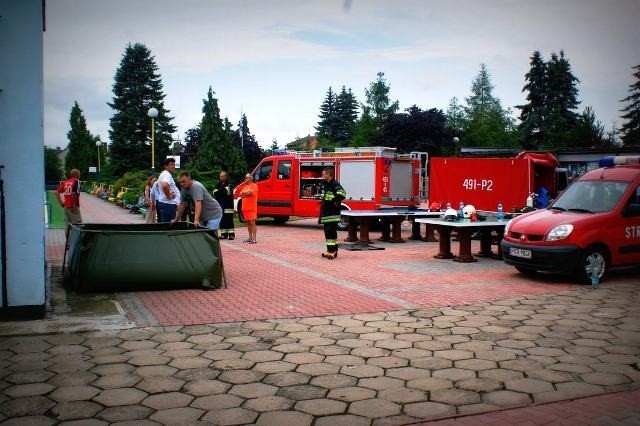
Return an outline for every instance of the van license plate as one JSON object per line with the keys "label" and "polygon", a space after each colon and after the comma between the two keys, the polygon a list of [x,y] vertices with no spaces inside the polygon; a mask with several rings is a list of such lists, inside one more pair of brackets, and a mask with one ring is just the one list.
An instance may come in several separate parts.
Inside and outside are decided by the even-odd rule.
{"label": "van license plate", "polygon": [[523,258],[530,259],[532,258],[532,254],[531,250],[512,247],[510,249],[510,254],[511,256]]}

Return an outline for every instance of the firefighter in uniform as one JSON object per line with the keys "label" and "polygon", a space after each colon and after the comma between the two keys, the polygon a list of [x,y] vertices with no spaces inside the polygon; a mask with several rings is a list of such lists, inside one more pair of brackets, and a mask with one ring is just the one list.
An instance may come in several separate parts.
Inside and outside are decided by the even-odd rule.
{"label": "firefighter in uniform", "polygon": [[322,171],[323,185],[323,189],[319,222],[323,224],[327,250],[321,256],[328,259],[333,259],[337,257],[338,247],[337,233],[338,223],[341,219],[340,211],[341,201],[346,198],[346,192],[337,180],[334,179],[334,170],[331,168],[327,168]]}
{"label": "firefighter in uniform", "polygon": [[213,196],[223,209],[223,216],[219,226],[220,238],[232,240],[235,239],[235,234],[233,218],[234,212],[233,190],[226,171],[220,171],[219,181],[216,185],[213,191]]}

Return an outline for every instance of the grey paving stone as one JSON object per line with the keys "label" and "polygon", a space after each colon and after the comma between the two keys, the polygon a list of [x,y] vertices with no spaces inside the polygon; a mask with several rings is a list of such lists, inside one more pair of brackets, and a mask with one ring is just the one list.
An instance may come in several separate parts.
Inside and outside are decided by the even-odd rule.
{"label": "grey paving stone", "polygon": [[159,410],[150,416],[149,419],[165,425],[174,425],[195,423],[196,420],[200,419],[205,411],[190,407],[184,407],[182,408],[175,408]]}
{"label": "grey paving stone", "polygon": [[191,404],[191,406],[197,408],[207,410],[217,410],[229,408],[239,407],[244,401],[244,399],[234,395],[224,394],[217,395],[212,395],[208,396],[200,397],[194,400]]}
{"label": "grey paving stone", "polygon": [[462,405],[457,407],[458,414],[462,415],[466,415],[480,413],[484,413],[496,410],[500,408],[491,404],[479,403],[481,404],[476,404]]}
{"label": "grey paving stone", "polygon": [[480,398],[479,393],[461,389],[438,389],[430,392],[429,400],[433,402],[438,402],[453,405],[462,405],[480,403]]}
{"label": "grey paving stone", "polygon": [[501,389],[502,387],[502,383],[496,380],[491,379],[487,378],[471,378],[456,382],[456,387],[462,389],[468,390],[476,392],[489,392]]}
{"label": "grey paving stone", "polygon": [[192,395],[178,392],[165,392],[167,393],[158,394],[149,396],[142,401],[141,404],[151,408],[158,409],[179,408],[188,406],[194,398]]}
{"label": "grey paving stone", "polygon": [[310,385],[295,385],[293,386],[283,387],[277,392],[277,396],[279,396],[293,400],[299,401],[302,400],[324,398],[328,391],[324,388],[316,386]]}
{"label": "grey paving stone", "polygon": [[313,399],[311,400],[306,400],[297,402],[294,407],[296,411],[300,411],[316,416],[323,416],[344,413],[348,404],[343,402],[329,399]]}
{"label": "grey paving stone", "polygon": [[395,389],[388,389],[382,390],[378,392],[378,398],[401,404],[411,403],[423,401],[428,401],[428,395],[426,391],[416,389],[400,388]]}
{"label": "grey paving stone", "polygon": [[93,386],[98,387],[103,389],[107,389],[127,387],[132,387],[136,385],[141,379],[141,378],[135,375],[129,374],[114,374],[112,375],[106,375],[101,377],[92,383]]}
{"label": "grey paving stone", "polygon": [[23,384],[45,382],[55,375],[54,373],[44,370],[34,370],[30,371],[26,371],[18,372],[6,375],[4,378],[5,381],[15,384]]}
{"label": "grey paving stone", "polygon": [[107,407],[123,405],[130,405],[139,403],[148,396],[147,393],[133,388],[124,388],[120,389],[110,389],[104,390],[93,399],[95,401]]}
{"label": "grey paving stone", "polygon": [[382,368],[376,366],[368,365],[349,365],[341,368],[340,373],[342,374],[351,376],[359,378],[376,377],[383,376],[385,372]]}
{"label": "grey paving stone", "polygon": [[259,426],[273,426],[294,425],[307,426],[311,425],[313,418],[311,415],[293,411],[272,411],[260,414],[260,415],[256,424]]}
{"label": "grey paving stone", "polygon": [[481,378],[487,378],[502,382],[510,380],[513,380],[524,377],[524,373],[519,371],[500,369],[494,369],[492,370],[483,370],[478,372],[478,376]]}
{"label": "grey paving stone", "polygon": [[[562,371],[572,373],[589,373],[593,371],[589,366],[581,364],[561,363],[549,365],[546,368],[558,371]],[[536,368],[532,370],[536,370],[540,368]]]}
{"label": "grey paving stone", "polygon": [[614,373],[598,372],[582,374],[580,376],[584,382],[596,385],[607,385],[607,386],[624,384],[630,382],[629,378],[621,374]]}
{"label": "grey paving stone", "polygon": [[248,384],[235,385],[229,390],[229,394],[237,395],[244,398],[254,398],[270,396],[274,396],[278,390],[278,387],[262,383],[252,383]]}
{"label": "grey paving stone", "polygon": [[241,384],[250,383],[254,382],[259,381],[266,375],[258,371],[248,370],[230,370],[222,372],[218,377],[218,380],[232,384]]}
{"label": "grey paving stone", "polygon": [[530,404],[532,401],[529,395],[524,393],[516,392],[505,390],[497,390],[499,391],[490,392],[482,395],[482,402],[492,405],[503,407],[509,407]]}
{"label": "grey paving stone", "polygon": [[350,404],[348,411],[351,414],[372,418],[378,418],[391,416],[400,414],[401,410],[401,405],[383,399],[375,398],[357,401]]}
{"label": "grey paving stone", "polygon": [[207,351],[202,354],[203,357],[216,361],[220,360],[229,359],[241,358],[243,355],[243,353],[238,351],[229,349],[223,350],[213,350]]}
{"label": "grey paving stone", "polygon": [[521,379],[511,380],[504,383],[506,389],[519,392],[532,394],[553,391],[555,387],[550,383],[546,381],[530,378],[523,378]]}
{"label": "grey paving stone", "polygon": [[375,377],[373,378],[364,378],[359,380],[358,386],[372,389],[377,390],[389,389],[394,388],[399,388],[404,386],[404,380],[388,377]]}
{"label": "grey paving stone", "polygon": [[357,378],[349,375],[339,374],[331,374],[329,375],[323,375],[312,378],[310,384],[317,386],[323,387],[328,389],[332,389],[342,387],[348,387],[356,385],[357,381]]}
{"label": "grey paving stone", "polygon": [[168,392],[177,391],[181,389],[185,383],[185,381],[177,379],[170,377],[152,377],[143,380],[136,384],[135,387],[146,392],[150,394],[154,394],[164,392]]}
{"label": "grey paving stone", "polygon": [[280,360],[283,358],[284,354],[281,352],[267,350],[247,352],[241,358],[257,362],[261,362],[274,361]]}
{"label": "grey paving stone", "polygon": [[465,379],[477,377],[475,371],[457,368],[449,368],[437,370],[432,372],[432,377],[446,379],[455,381]]}
{"label": "grey paving stone", "polygon": [[328,356],[333,355],[345,355],[350,353],[350,348],[348,348],[336,345],[331,345],[329,346],[316,346],[311,348],[310,352]]}
{"label": "grey paving stone", "polygon": [[337,415],[322,417],[316,420],[315,425],[318,426],[368,426],[371,424],[371,420],[367,418],[359,416],[348,414],[342,415]]}
{"label": "grey paving stone", "polygon": [[124,374],[129,373],[135,369],[135,367],[131,365],[124,363],[117,363],[115,364],[99,365],[91,369],[91,373],[93,373],[102,376],[107,375],[120,374]]}
{"label": "grey paving stone", "polygon": [[325,358],[324,362],[330,364],[341,366],[346,366],[361,365],[365,364],[365,360],[363,358],[351,355],[330,355]]}
{"label": "grey paving stone", "polygon": [[[391,350],[410,348],[412,347],[413,343],[408,341],[392,339],[384,340],[375,341],[374,346],[380,348]],[[416,346],[422,343],[427,343],[425,342],[416,342]]]}
{"label": "grey paving stone", "polygon": [[309,383],[311,379],[310,375],[297,372],[281,372],[267,375],[263,380],[264,383],[280,387],[305,384]]}
{"label": "grey paving stone", "polygon": [[288,343],[286,344],[277,345],[271,348],[273,349],[271,350],[285,353],[309,352],[309,347],[296,343]]}
{"label": "grey paving stone", "polygon": [[8,396],[12,398],[24,397],[29,396],[44,395],[48,393],[55,388],[53,385],[45,383],[29,383],[25,384],[21,384],[10,386],[4,389],[4,393]]}
{"label": "grey paving stone", "polygon": [[298,366],[296,370],[297,372],[310,375],[311,376],[315,376],[338,373],[341,367],[338,365],[329,364],[325,363],[316,363],[314,364],[306,364]]}
{"label": "grey paving stone", "polygon": [[147,366],[160,365],[164,365],[170,362],[171,358],[160,355],[146,355],[144,356],[135,356],[129,359],[128,363],[137,366]]}
{"label": "grey paving stone", "polygon": [[545,369],[543,370],[538,370],[525,373],[528,378],[540,380],[552,383],[558,383],[570,381],[575,380],[571,374],[564,372]]}
{"label": "grey paving stone", "polygon": [[408,365],[410,361],[405,358],[396,357],[392,356],[380,356],[382,357],[369,358],[366,362],[367,364],[383,368],[391,368],[404,367]]}
{"label": "grey paving stone", "polygon": [[184,386],[184,392],[188,393],[194,396],[203,396],[226,393],[230,389],[232,385],[216,380],[198,380],[187,382]]}
{"label": "grey paving stone", "polygon": [[46,397],[40,396],[30,396],[28,397],[22,397],[9,400],[0,404],[0,413],[9,418],[25,416],[37,416],[42,415],[50,409],[55,403]]}
{"label": "grey paving stone", "polygon": [[115,406],[106,408],[97,414],[98,418],[111,422],[118,422],[140,420],[146,419],[155,410],[141,405],[129,405],[127,406]]}
{"label": "grey paving stone", "polygon": [[441,358],[431,357],[423,358],[414,359],[410,360],[410,366],[418,368],[433,370],[437,370],[449,368],[453,367],[453,361]]}
{"label": "grey paving stone", "polygon": [[404,412],[410,416],[422,419],[431,419],[454,415],[456,412],[455,406],[434,402],[419,402],[417,403],[406,404],[404,407]]}
{"label": "grey paving stone", "polygon": [[362,387],[352,386],[354,387],[347,387],[331,389],[326,397],[329,398],[349,402],[373,398],[376,394],[375,390]]}
{"label": "grey paving stone", "polygon": [[[166,365],[155,365],[151,366],[145,366],[137,368],[134,372],[137,375],[144,378],[159,377],[163,377],[172,376],[178,372],[177,368]],[[192,371],[190,369],[183,371]]]}
{"label": "grey paving stone", "polygon": [[528,371],[537,370],[541,368],[542,364],[536,361],[531,360],[527,359],[517,359],[515,360],[511,360],[503,361],[499,362],[500,368],[524,372]]}
{"label": "grey paving stone", "polygon": [[259,413],[271,411],[286,411],[291,409],[294,405],[294,401],[283,397],[275,396],[267,396],[247,400],[242,407]]}
{"label": "grey paving stone", "polygon": [[49,396],[52,399],[59,402],[68,401],[72,401],[89,400],[99,394],[101,390],[98,388],[91,386],[72,386],[70,387],[60,387],[54,390]]}
{"label": "grey paving stone", "polygon": [[405,380],[410,380],[428,377],[431,375],[429,370],[413,367],[401,367],[399,368],[391,368],[387,369],[385,374],[387,377],[391,377],[400,379]]}
{"label": "grey paving stone", "polygon": [[283,361],[270,361],[264,362],[256,363],[251,369],[267,374],[280,372],[291,371],[293,370],[298,366],[295,364]]}
{"label": "grey paving stone", "polygon": [[215,379],[219,376],[220,372],[215,370],[210,369],[191,369],[179,371],[169,374],[178,379],[184,380],[188,382],[194,381],[205,380],[211,380]]}
{"label": "grey paving stone", "polygon": [[464,369],[477,371],[486,370],[497,368],[497,363],[493,361],[478,359],[466,359],[464,360],[454,361],[455,368],[460,368]]}
{"label": "grey paving stone", "polygon": [[98,378],[98,375],[88,372],[77,372],[75,373],[64,373],[58,374],[53,377],[49,380],[49,383],[59,387],[89,385]]}
{"label": "grey paving stone", "polygon": [[247,370],[252,368],[255,364],[255,362],[247,359],[227,359],[213,362],[209,367],[214,369],[221,370]]}
{"label": "grey paving stone", "polygon": [[4,421],[4,417],[0,414],[0,421],[3,421],[2,424],[4,426],[22,426],[26,425],[31,426],[47,426],[51,425],[56,424],[55,420],[45,416],[28,416],[16,418],[8,419]]}
{"label": "grey paving stone", "polygon": [[58,404],[51,409],[51,412],[57,420],[64,421],[88,418],[93,418],[98,413],[103,410],[103,407],[96,403],[87,401],[72,401],[68,402],[62,402]]}

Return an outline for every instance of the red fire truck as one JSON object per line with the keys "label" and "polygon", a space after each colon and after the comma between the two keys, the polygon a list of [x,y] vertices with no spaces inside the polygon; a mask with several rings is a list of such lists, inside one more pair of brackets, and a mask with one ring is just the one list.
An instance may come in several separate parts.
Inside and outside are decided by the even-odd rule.
{"label": "red fire truck", "polygon": [[[336,177],[347,193],[347,197],[342,204],[344,209],[377,209],[383,207],[405,207],[418,205],[425,196],[426,182],[424,168],[428,157],[426,153],[397,154],[395,148],[381,147],[364,147],[362,148],[336,148],[336,152],[323,152],[318,150],[312,152],[275,151],[274,155],[264,158],[253,171],[254,181],[259,186],[258,207],[258,217],[273,217],[276,222],[284,223],[292,216],[318,217],[322,190],[322,169],[333,168]],[[239,195],[245,183],[241,183],[235,188],[234,197],[236,208],[241,217],[241,199]]]}
{"label": "red fire truck", "polygon": [[443,207],[449,202],[454,209],[458,209],[459,203],[470,204],[481,210],[496,211],[498,204],[502,204],[505,212],[524,207],[530,194],[535,194],[542,187],[546,188],[551,198],[567,186],[566,170],[558,169],[559,162],[552,153],[541,153],[523,152],[512,158],[430,158],[429,202],[441,202]]}

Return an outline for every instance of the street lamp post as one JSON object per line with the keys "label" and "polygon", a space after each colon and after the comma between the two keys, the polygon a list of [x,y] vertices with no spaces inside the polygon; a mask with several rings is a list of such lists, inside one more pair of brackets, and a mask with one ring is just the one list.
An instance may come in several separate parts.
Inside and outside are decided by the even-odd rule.
{"label": "street lamp post", "polygon": [[98,166],[97,170],[98,178],[98,187],[102,186],[101,185],[101,174],[100,176],[101,170],[100,160],[101,154],[101,150],[102,142],[97,140],[95,144],[97,148],[98,162]]}
{"label": "street lamp post", "polygon": [[148,111],[148,115],[151,119],[151,171],[152,175],[155,175],[155,119],[158,115],[158,110],[152,107]]}
{"label": "street lamp post", "polygon": [[458,157],[460,156],[459,137],[458,138],[457,136],[453,138],[454,148],[454,150],[456,154],[455,156]]}

